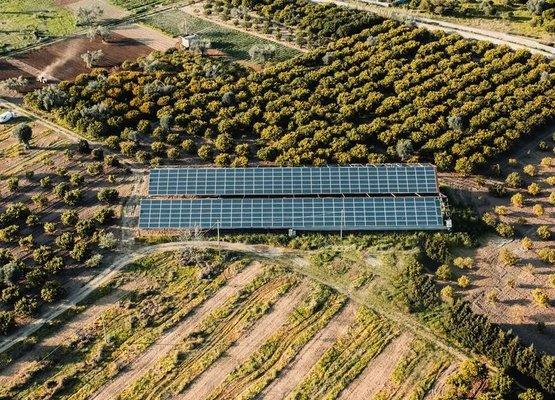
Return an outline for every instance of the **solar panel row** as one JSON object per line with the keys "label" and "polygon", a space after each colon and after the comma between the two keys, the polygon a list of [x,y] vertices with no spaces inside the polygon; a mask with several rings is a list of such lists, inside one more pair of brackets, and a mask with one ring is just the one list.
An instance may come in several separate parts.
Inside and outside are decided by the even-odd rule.
{"label": "solar panel row", "polygon": [[360,197],[356,198],[269,198],[247,199],[208,199],[174,200],[142,199],[138,227],[146,229],[190,229],[194,228],[211,229],[273,229],[324,230],[398,230],[445,229],[441,208],[441,199],[437,197]]}
{"label": "solar panel row", "polygon": [[438,189],[435,168],[431,165],[409,164],[378,164],[361,166],[304,167],[252,168],[169,168],[153,169],[150,174],[149,196],[178,195],[217,196],[252,195],[296,195],[381,194],[406,194],[410,193],[427,194],[438,194]]}

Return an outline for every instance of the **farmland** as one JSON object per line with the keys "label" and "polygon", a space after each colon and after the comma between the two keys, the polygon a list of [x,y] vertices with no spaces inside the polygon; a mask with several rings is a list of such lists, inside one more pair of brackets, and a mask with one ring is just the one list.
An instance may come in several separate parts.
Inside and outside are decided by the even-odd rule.
{"label": "farmland", "polygon": [[[116,158],[105,157],[101,151],[78,146],[75,139],[60,135],[37,121],[19,117],[13,123],[2,125],[0,132],[2,171],[0,185],[2,211],[0,224],[2,272],[2,334],[10,332],[17,326],[24,326],[32,322],[38,313],[78,289],[80,281],[88,279],[96,273],[101,265],[109,260],[117,241],[114,223],[121,214],[118,204],[120,194],[123,198],[130,190],[131,180]],[[17,123],[27,124],[32,131],[32,136],[27,146],[19,142],[12,133]],[[119,188],[108,202],[99,201],[99,194],[112,184],[117,184]]]}
{"label": "farmland", "polygon": [[[0,62],[0,77],[46,73],[55,81],[25,95],[21,116],[0,127],[0,335],[0,399],[164,399],[435,399],[547,399],[555,393],[554,320],[555,275],[553,246],[555,79],[554,62],[540,55],[424,29],[362,11],[300,0],[209,0],[170,9],[152,7],[167,1],[115,0],[106,7],[127,15],[149,9],[147,18],[114,26],[109,35],[75,36]],[[436,163],[453,231],[339,234],[278,234],[144,231],[137,229],[137,198],[146,195],[145,170],[160,165],[256,166],[349,164],[382,162]],[[174,35],[196,33],[201,40],[192,51],[173,47]],[[104,56],[88,67],[80,55],[100,49]]]}
{"label": "farmland", "polygon": [[0,54],[4,52],[19,49],[35,43],[43,38],[66,36],[72,33],[75,29],[75,23],[74,18],[71,12],[57,5],[55,1],[51,0],[38,0],[34,1],[24,0],[6,0],[2,2],[2,12],[0,15]]}
{"label": "farmland", "polygon": [[[209,250],[185,250],[155,253],[128,266],[117,279],[99,291],[92,303],[77,307],[72,318],[79,319],[79,324],[72,324],[70,320],[42,339],[53,346],[58,337],[66,337],[69,343],[57,343],[54,351],[45,357],[39,346],[22,360],[15,360],[9,368],[10,378],[2,381],[3,395],[13,398],[45,398],[64,394],[76,398],[85,398],[96,392],[96,398],[135,398],[139,396],[162,396],[166,393],[186,398],[193,393],[203,398],[251,398],[286,382],[280,372],[300,361],[297,356],[309,344],[322,346],[321,352],[311,357],[303,353],[304,362],[313,362],[302,374],[296,387],[291,389],[291,398],[307,396],[314,390],[313,381],[318,376],[318,391],[339,394],[357,378],[390,343],[397,341],[401,327],[331,288],[310,279],[300,270],[284,268],[281,262],[265,261],[247,253]],[[426,345],[406,334],[391,363],[405,363],[396,365],[373,386],[375,392],[380,383],[401,396],[404,390],[392,388],[399,379],[420,379],[415,366],[430,363],[425,357],[415,362],[416,355],[439,354],[432,344]],[[422,397],[448,365],[458,365],[452,355],[438,351],[444,357],[430,374],[427,387],[416,398]],[[324,343],[318,333],[328,329],[339,318],[346,324]],[[88,314],[88,308],[98,307],[97,314]],[[70,350],[75,346],[79,349],[78,355]],[[235,354],[231,360],[225,354]],[[347,350],[351,345],[358,351]]]}
{"label": "farmland", "polygon": [[[268,44],[273,43],[268,40],[261,39],[243,32],[223,26],[194,16],[179,10],[170,10],[142,20],[147,24],[163,31],[173,36],[178,36],[181,32],[181,27],[185,22],[191,33],[199,32],[200,36],[211,41],[212,47],[238,60],[246,60],[250,58],[249,53],[249,49],[256,44]],[[275,60],[285,60],[297,54],[296,50],[281,45],[277,45]]]}

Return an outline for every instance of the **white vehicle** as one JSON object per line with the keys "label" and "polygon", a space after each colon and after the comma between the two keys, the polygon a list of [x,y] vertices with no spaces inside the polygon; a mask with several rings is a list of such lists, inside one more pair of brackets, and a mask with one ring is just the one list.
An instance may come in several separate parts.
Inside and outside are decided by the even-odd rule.
{"label": "white vehicle", "polygon": [[14,113],[11,111],[7,111],[1,114],[0,115],[0,123],[5,123],[9,121],[13,118],[15,117],[15,113]]}

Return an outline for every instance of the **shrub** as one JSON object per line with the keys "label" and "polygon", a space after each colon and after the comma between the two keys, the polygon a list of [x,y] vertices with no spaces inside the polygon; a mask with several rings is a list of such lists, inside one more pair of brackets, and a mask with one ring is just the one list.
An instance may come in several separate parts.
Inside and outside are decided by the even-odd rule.
{"label": "shrub", "polygon": [[14,328],[15,324],[15,317],[13,312],[9,311],[0,311],[0,334],[5,335],[6,335]]}
{"label": "shrub", "polygon": [[539,185],[537,183],[533,182],[533,183],[529,185],[527,189],[528,193],[534,196],[538,195],[541,191],[541,189]]}
{"label": "shrub", "polygon": [[498,257],[499,261],[504,265],[507,266],[515,266],[518,261],[518,257],[512,252],[508,249],[507,248],[503,248],[499,251]]}
{"label": "shrub", "polygon": [[545,213],[544,207],[540,204],[535,204],[532,209],[533,213],[537,216],[543,216]]}
{"label": "shrub", "polygon": [[521,241],[521,246],[524,250],[528,250],[532,249],[533,245],[533,244],[532,240],[527,237],[524,237]]}
{"label": "shrub", "polygon": [[470,284],[470,279],[465,275],[460,276],[457,281],[458,285],[462,288],[465,288],[469,286]]}
{"label": "shrub", "polygon": [[507,223],[501,222],[497,225],[496,229],[497,233],[501,236],[505,238],[510,238],[514,237],[515,233],[513,226]]}
{"label": "shrub", "polygon": [[117,202],[119,198],[119,194],[117,190],[113,188],[103,188],[98,192],[97,196],[98,200],[104,203],[112,204],[117,203]]}
{"label": "shrub", "polygon": [[530,164],[526,164],[528,165],[524,166],[523,171],[526,174],[532,177],[536,176],[537,174],[537,169],[534,165]]}
{"label": "shrub", "polygon": [[457,267],[463,269],[472,269],[474,262],[472,258],[470,257],[458,257],[453,260],[453,264]]}
{"label": "shrub", "polygon": [[540,239],[545,240],[549,240],[551,237],[551,231],[549,226],[546,225],[542,225],[537,228],[537,234]]}
{"label": "shrub", "polygon": [[534,301],[538,306],[545,307],[549,307],[549,302],[550,304],[549,296],[542,289],[536,288],[532,290],[532,297]]}
{"label": "shrub", "polygon": [[436,271],[436,277],[441,280],[449,280],[452,278],[452,274],[451,269],[448,264],[441,264]]}
{"label": "shrub", "polygon": [[522,207],[524,203],[524,196],[520,193],[515,193],[511,198],[511,203],[516,207]]}

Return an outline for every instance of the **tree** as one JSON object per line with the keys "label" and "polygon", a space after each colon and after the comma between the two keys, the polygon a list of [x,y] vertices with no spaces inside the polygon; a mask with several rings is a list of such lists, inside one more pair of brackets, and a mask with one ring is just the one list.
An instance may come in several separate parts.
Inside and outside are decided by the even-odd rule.
{"label": "tree", "polygon": [[104,188],[98,192],[97,197],[99,201],[110,204],[113,204],[117,202],[119,198],[119,194],[117,190],[112,188]]}
{"label": "tree", "polygon": [[397,154],[401,160],[405,161],[406,160],[411,157],[414,152],[414,147],[412,141],[408,139],[402,139],[397,142],[396,149]]}
{"label": "tree", "polygon": [[454,293],[453,289],[449,284],[441,289],[440,294],[441,297],[444,302],[451,303],[454,301]]}
{"label": "tree", "polygon": [[76,14],[76,24],[80,26],[91,26],[95,24],[100,18],[104,14],[104,10],[98,6],[88,8],[84,7],[79,7]]}
{"label": "tree", "polygon": [[513,252],[506,248],[502,248],[498,254],[498,258],[501,263],[506,266],[514,266],[518,262],[518,258]]}
{"label": "tree", "polygon": [[436,271],[436,277],[441,280],[450,280],[452,277],[452,273],[450,268],[448,264],[441,264]]}
{"label": "tree", "polygon": [[32,137],[32,129],[28,124],[24,123],[19,123],[13,130],[13,134],[21,144],[23,144],[27,150],[30,146],[30,141]]}
{"label": "tree", "polygon": [[536,15],[541,15],[544,10],[545,10],[546,6],[546,1],[544,0],[527,0],[526,5],[527,9],[532,13]]}
{"label": "tree", "polygon": [[524,196],[520,193],[515,193],[511,198],[511,203],[516,207],[522,207],[524,203]]}
{"label": "tree", "polygon": [[25,296],[16,302],[14,306],[14,310],[17,315],[21,317],[26,317],[34,315],[38,308],[38,303],[35,297],[29,296]]}
{"label": "tree", "polygon": [[508,175],[506,179],[506,183],[511,187],[514,188],[518,188],[522,187],[524,182],[522,178],[518,172],[513,172]]}
{"label": "tree", "polygon": [[213,147],[207,144],[204,144],[199,147],[198,151],[198,155],[202,160],[207,161],[211,160],[213,156]]}
{"label": "tree", "polygon": [[536,176],[537,174],[537,169],[534,165],[530,164],[526,164],[528,165],[524,166],[523,171],[526,174],[532,177]]}
{"label": "tree", "polygon": [[0,334],[5,335],[6,335],[12,330],[15,325],[15,317],[13,312],[9,311],[0,311]]}
{"label": "tree", "polygon": [[537,236],[544,240],[549,240],[551,237],[551,231],[548,225],[542,225],[537,228]]}
{"label": "tree", "polygon": [[544,207],[540,204],[535,204],[532,209],[533,213],[537,216],[543,216],[545,213]]}
{"label": "tree", "polygon": [[505,238],[510,238],[514,237],[515,234],[514,227],[507,223],[501,222],[497,225],[496,229],[497,233],[501,236]]}
{"label": "tree", "polygon": [[73,226],[78,222],[79,218],[77,211],[73,210],[67,210],[62,213],[60,217],[63,224],[67,226]]}
{"label": "tree", "polygon": [[533,183],[529,185],[527,189],[528,193],[534,196],[538,195],[541,191],[541,189],[539,185],[537,183],[533,182]]}
{"label": "tree", "polygon": [[538,306],[545,307],[549,307],[550,300],[548,295],[543,290],[539,288],[536,288],[532,290],[532,297],[534,301]]}
{"label": "tree", "polygon": [[457,267],[463,269],[472,269],[474,263],[472,258],[470,257],[457,257],[453,260],[453,264]]}
{"label": "tree", "polygon": [[16,192],[19,187],[19,178],[15,177],[10,177],[7,181],[7,186],[9,191],[12,192]]}
{"label": "tree", "polygon": [[254,44],[249,50],[249,55],[252,61],[259,63],[263,63],[275,57],[276,50],[276,46],[272,44],[260,45],[262,44]]}
{"label": "tree", "polygon": [[52,303],[61,297],[63,291],[61,285],[56,281],[47,281],[44,285],[40,292],[41,299],[48,303]]}
{"label": "tree", "polygon": [[81,55],[82,60],[83,60],[88,68],[92,68],[93,66],[97,66],[100,61],[104,56],[104,55],[103,51],[99,49],[100,50],[88,51],[82,54]]}
{"label": "tree", "polygon": [[458,285],[462,288],[465,288],[469,286],[470,284],[470,279],[465,275],[460,276],[457,281]]}
{"label": "tree", "polygon": [[533,245],[533,244],[532,240],[527,237],[524,237],[521,241],[521,246],[524,250],[528,250],[532,249]]}
{"label": "tree", "polygon": [[235,143],[234,142],[233,138],[228,134],[221,134],[219,135],[218,135],[214,143],[215,146],[217,150],[223,153],[226,153],[230,151],[233,147]]}
{"label": "tree", "polygon": [[90,268],[94,268],[99,266],[102,263],[103,257],[101,254],[93,254],[85,263],[85,265]]}

